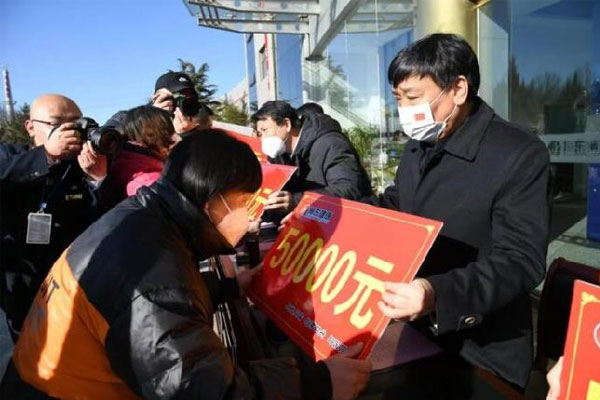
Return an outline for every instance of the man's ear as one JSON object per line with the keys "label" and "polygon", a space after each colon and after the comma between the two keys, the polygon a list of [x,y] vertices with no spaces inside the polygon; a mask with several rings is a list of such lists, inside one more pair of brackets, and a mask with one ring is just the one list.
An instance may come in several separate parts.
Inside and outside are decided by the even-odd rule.
{"label": "man's ear", "polygon": [[453,99],[454,105],[461,106],[465,104],[467,100],[469,91],[469,85],[467,80],[465,76],[461,75],[456,79],[452,87]]}
{"label": "man's ear", "polygon": [[24,127],[25,129],[28,133],[30,137],[30,138],[34,138],[35,134],[33,121],[32,121],[28,119],[24,123]]}
{"label": "man's ear", "polygon": [[284,121],[283,125],[284,125],[287,132],[290,133],[292,132],[292,128],[293,128],[291,121],[289,118],[285,118]]}

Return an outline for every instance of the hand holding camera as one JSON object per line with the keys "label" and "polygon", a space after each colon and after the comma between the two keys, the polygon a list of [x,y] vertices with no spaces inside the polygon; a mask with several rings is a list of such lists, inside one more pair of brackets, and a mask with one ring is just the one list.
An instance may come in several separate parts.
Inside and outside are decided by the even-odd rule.
{"label": "hand holding camera", "polygon": [[95,152],[105,155],[111,156],[115,156],[120,148],[122,140],[121,134],[117,131],[115,127],[109,125],[99,126],[94,119],[83,117],[75,121],[75,128],[83,141],[88,141]]}
{"label": "hand holding camera", "polygon": [[93,119],[84,117],[72,122],[66,122],[49,132],[48,139],[44,145],[48,157],[52,162],[76,156],[82,170],[93,180],[99,180],[107,175],[107,155],[115,156],[121,146],[121,135],[116,129],[110,126],[99,126]]}
{"label": "hand holding camera", "polygon": [[79,165],[86,175],[93,180],[97,181],[106,177],[108,166],[107,158],[105,155],[99,154],[93,149],[92,143],[88,141],[83,144],[81,153],[77,157]]}
{"label": "hand holding camera", "polygon": [[81,152],[82,141],[79,133],[76,129],[76,122],[68,122],[62,124],[57,128],[53,129],[49,134],[48,139],[44,145],[48,157],[52,162],[76,156]]}
{"label": "hand holding camera", "polygon": [[152,104],[156,107],[163,109],[169,112],[174,112],[173,98],[172,93],[166,89],[163,88],[158,90],[152,97]]}
{"label": "hand holding camera", "polygon": [[172,113],[174,113],[178,107],[184,116],[190,117],[198,114],[200,106],[197,96],[193,90],[186,89],[173,93],[166,89],[162,88],[155,93],[152,99],[152,104],[156,107],[163,109]]}

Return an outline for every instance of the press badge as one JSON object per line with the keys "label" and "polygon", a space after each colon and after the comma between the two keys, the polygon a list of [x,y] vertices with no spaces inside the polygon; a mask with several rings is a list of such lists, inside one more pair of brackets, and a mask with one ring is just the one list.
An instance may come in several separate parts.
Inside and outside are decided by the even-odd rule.
{"label": "press badge", "polygon": [[28,220],[26,242],[28,244],[49,244],[50,242],[52,215],[45,213],[32,213],[34,212],[28,214]]}

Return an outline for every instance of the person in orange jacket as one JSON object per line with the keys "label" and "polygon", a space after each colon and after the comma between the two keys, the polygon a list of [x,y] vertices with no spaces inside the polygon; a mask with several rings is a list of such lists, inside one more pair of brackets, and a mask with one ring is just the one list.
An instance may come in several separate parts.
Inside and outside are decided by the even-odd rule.
{"label": "person in orange jacket", "polygon": [[283,358],[253,361],[245,371],[234,363],[213,329],[213,313],[219,304],[241,294],[258,270],[251,270],[230,279],[218,280],[213,272],[198,273],[197,262],[215,255],[231,253],[249,225],[246,203],[262,183],[261,167],[250,147],[219,130],[207,130],[184,138],[173,150],[166,162],[162,177],[151,186],[142,188],[107,213],[74,241],[53,266],[41,288],[28,315],[0,390],[0,398],[60,399],[244,399],[263,398],[350,399],[356,397],[368,381],[371,365],[368,360],[356,360],[349,357],[358,355],[361,347],[352,347],[344,354],[301,367],[295,358]]}

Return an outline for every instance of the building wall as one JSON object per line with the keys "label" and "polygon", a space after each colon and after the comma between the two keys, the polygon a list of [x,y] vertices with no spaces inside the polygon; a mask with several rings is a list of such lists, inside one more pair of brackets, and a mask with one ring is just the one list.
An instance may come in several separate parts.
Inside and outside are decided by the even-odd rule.
{"label": "building wall", "polygon": [[246,77],[248,84],[248,112],[252,113],[258,110],[257,76],[256,67],[256,56],[254,40],[254,34],[244,34],[245,46]]}
{"label": "building wall", "polygon": [[224,100],[236,106],[241,110],[247,110],[249,102],[249,89],[247,77],[242,80],[233,88],[224,95]]}
{"label": "building wall", "polygon": [[267,101],[276,99],[277,88],[276,77],[276,69],[274,45],[274,35],[270,34],[254,34],[254,39],[255,69],[256,73],[257,103],[259,108]]}

